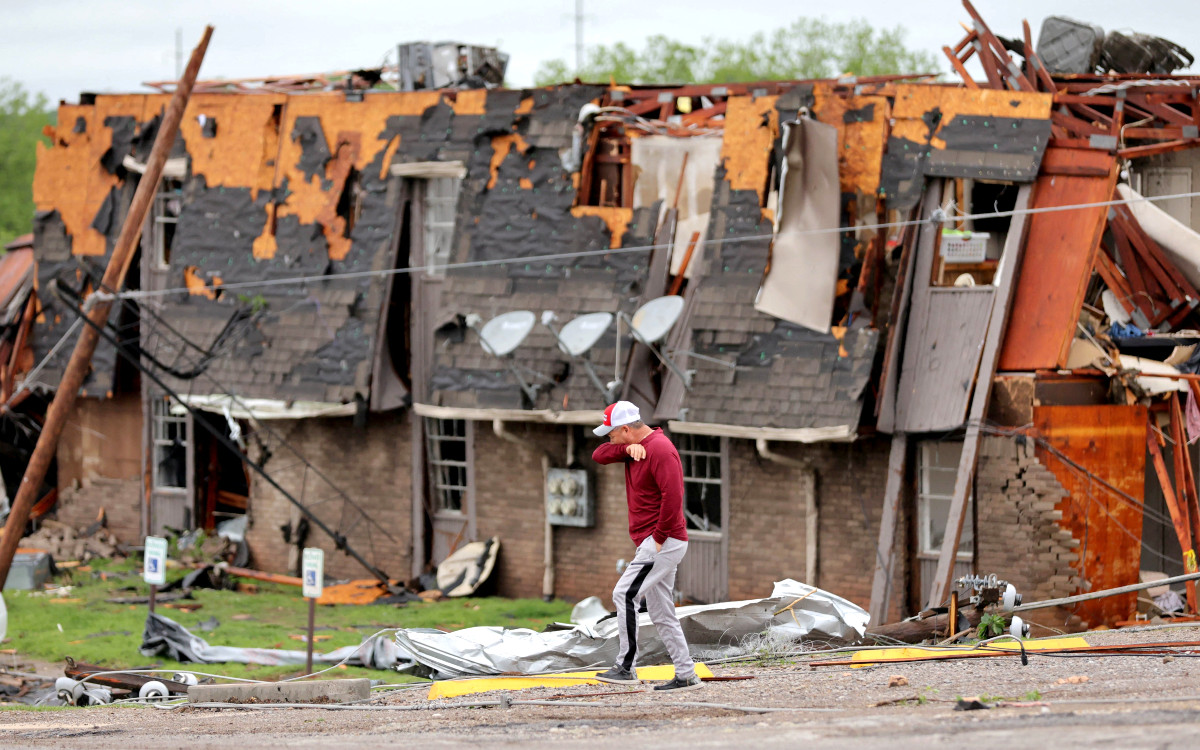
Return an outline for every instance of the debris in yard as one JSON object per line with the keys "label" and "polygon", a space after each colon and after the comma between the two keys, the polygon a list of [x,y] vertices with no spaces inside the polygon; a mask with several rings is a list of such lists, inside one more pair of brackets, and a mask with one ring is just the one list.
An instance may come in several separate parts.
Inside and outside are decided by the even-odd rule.
{"label": "debris in yard", "polygon": [[908,686],[909,683],[906,677],[902,675],[893,675],[889,678],[888,687],[890,688]]}
{"label": "debris in yard", "polygon": [[18,590],[40,590],[52,575],[53,563],[50,555],[43,550],[19,546],[13,558],[13,562],[2,588]]}
{"label": "debris in yard", "polygon": [[367,701],[370,697],[370,680],[365,678],[352,679],[320,680],[301,682],[271,682],[267,683],[195,685],[187,689],[189,703],[246,703],[251,704],[274,703],[318,703],[323,704]]}
{"label": "debris in yard", "polygon": [[119,541],[110,531],[96,524],[80,529],[76,529],[67,524],[51,519],[41,520],[39,529],[19,542],[19,547],[41,550],[47,553],[56,560],[85,562],[92,559],[123,559],[122,547]]}
{"label": "debris in yard", "polygon": [[488,579],[494,567],[500,547],[499,537],[493,537],[485,541],[468,543],[461,547],[439,564],[437,572],[437,586],[446,596],[453,597],[468,596],[476,592]]}
{"label": "debris in yard", "polygon": [[[147,618],[140,651],[145,657],[162,656],[186,663],[223,663],[230,662],[273,666],[284,665],[305,665],[307,656],[304,650],[288,650],[273,648],[248,648],[229,646],[213,646],[169,618],[151,612]],[[336,664],[345,661],[346,665],[380,669],[402,669],[414,663],[411,657],[390,638],[379,636],[366,638],[359,646],[348,646],[323,654],[313,653],[314,662]]]}
{"label": "debris in yard", "polygon": [[1089,681],[1089,677],[1084,675],[1077,675],[1057,680],[1055,684],[1082,684]]}
{"label": "debris in yard", "polygon": [[[531,674],[584,669],[614,663],[617,649],[617,623],[611,618],[588,625],[565,625],[541,633],[526,629],[508,629],[500,627],[475,627],[448,633],[424,629],[397,630],[396,642],[414,656],[419,666],[408,672],[440,679],[513,673]],[[763,644],[793,645],[804,638],[855,641],[863,636],[869,616],[859,606],[825,591],[789,579],[775,584],[771,598],[683,607],[676,609],[686,638],[695,655],[705,658],[740,655]],[[666,652],[646,612],[639,615],[639,659],[650,662],[666,658]]]}
{"label": "debris in yard", "polygon": [[955,711],[984,710],[994,707],[986,703],[978,697],[967,697],[958,699],[955,706]]}

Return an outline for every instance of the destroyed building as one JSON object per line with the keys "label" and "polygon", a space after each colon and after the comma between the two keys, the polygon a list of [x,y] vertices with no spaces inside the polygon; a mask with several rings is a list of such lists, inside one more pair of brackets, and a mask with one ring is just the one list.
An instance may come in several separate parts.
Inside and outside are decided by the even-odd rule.
{"label": "destroyed building", "polygon": [[[622,474],[589,465],[602,407],[624,396],[670,433],[684,461],[690,546],[676,585],[683,599],[704,602],[756,596],[765,581],[792,577],[840,594],[887,620],[944,599],[952,576],[996,572],[1035,599],[1135,581],[1140,570],[1177,571],[1200,526],[1189,452],[1146,442],[1180,429],[1188,378],[1144,383],[1167,339],[1103,333],[1194,326],[1197,198],[1109,207],[1113,196],[1190,194],[1200,174],[1196,76],[1051,74],[1034,53],[1014,59],[968,4],[975,30],[950,50],[963,81],[947,84],[922,75],[666,87],[572,84],[537,89],[451,88],[398,91],[330,86],[328,81],[199,85],[192,96],[135,262],[58,453],[58,516],[91,520],[103,505],[112,528],[131,539],[168,528],[208,527],[245,513],[252,564],[267,570],[293,570],[304,545],[354,552],[328,557],[332,575],[414,578],[470,540],[501,539],[494,579],[500,595],[578,598],[610,590],[629,550]],[[86,298],[95,287],[147,158],[167,94],[95,95],[61,107],[50,145],[41,147],[34,187],[38,300],[32,349],[52,385]],[[1055,625],[1108,622],[1132,616],[1133,598],[1062,614]],[[977,54],[987,80],[973,81],[963,63]],[[1181,221],[1175,227],[1141,205],[1157,205]],[[1130,365],[1111,346],[1143,354]]]}

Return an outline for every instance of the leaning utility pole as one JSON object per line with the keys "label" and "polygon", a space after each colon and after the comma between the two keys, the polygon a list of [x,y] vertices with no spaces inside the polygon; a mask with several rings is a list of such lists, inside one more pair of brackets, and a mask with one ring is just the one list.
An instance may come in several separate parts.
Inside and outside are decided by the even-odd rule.
{"label": "leaning utility pole", "polygon": [[140,180],[98,291],[106,294],[94,294],[88,317],[95,325],[83,327],[46,416],[46,420],[18,490],[0,542],[0,587],[6,579],[15,553],[39,489],[57,449],[57,444],[87,372],[99,338],[98,329],[106,325],[114,299],[111,295],[120,290],[140,237],[144,221],[158,187],[163,168],[171,149],[213,30],[213,26],[207,26],[200,42],[193,52],[164,115],[143,175]]}

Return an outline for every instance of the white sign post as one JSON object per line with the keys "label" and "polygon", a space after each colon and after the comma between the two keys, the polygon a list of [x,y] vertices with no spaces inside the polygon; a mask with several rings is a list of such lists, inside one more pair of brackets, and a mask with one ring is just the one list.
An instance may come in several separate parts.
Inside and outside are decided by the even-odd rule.
{"label": "white sign post", "polygon": [[313,649],[315,618],[315,602],[322,595],[324,575],[323,571],[324,559],[324,551],[319,548],[304,548],[302,555],[302,594],[308,601],[308,619],[306,673],[312,675]]}
{"label": "white sign post", "polygon": [[156,598],[158,586],[165,584],[165,572],[168,555],[168,543],[165,538],[150,536],[145,537],[143,575],[144,580],[150,587],[149,610],[152,614],[155,610]]}

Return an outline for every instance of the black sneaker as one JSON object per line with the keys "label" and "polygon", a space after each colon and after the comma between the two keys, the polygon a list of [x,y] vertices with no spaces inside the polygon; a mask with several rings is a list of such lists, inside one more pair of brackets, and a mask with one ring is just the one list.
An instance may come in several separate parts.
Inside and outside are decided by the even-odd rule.
{"label": "black sneaker", "polygon": [[596,674],[594,678],[599,681],[612,684],[640,684],[640,681],[633,673],[618,666],[614,666],[606,671]]}
{"label": "black sneaker", "polygon": [[680,692],[697,689],[703,687],[703,684],[698,676],[693,675],[692,677],[685,679],[675,678],[671,680],[655,686],[653,691],[676,691]]}

